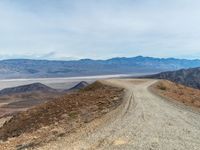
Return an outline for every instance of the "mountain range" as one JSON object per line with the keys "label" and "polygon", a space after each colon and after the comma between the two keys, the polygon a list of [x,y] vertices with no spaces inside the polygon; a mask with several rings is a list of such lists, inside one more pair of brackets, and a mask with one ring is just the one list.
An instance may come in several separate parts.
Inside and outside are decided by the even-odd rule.
{"label": "mountain range", "polygon": [[4,60],[0,61],[0,79],[17,78],[28,78],[49,77],[61,77],[80,76],[97,75],[120,74],[148,73],[156,73],[166,71],[170,71],[185,68],[191,68],[200,66],[200,60],[174,59],[176,58],[158,58],[138,56],[129,58],[123,57],[115,58],[104,60],[99,60],[85,59],[70,61],[60,61],[40,60],[20,59],[16,59]]}

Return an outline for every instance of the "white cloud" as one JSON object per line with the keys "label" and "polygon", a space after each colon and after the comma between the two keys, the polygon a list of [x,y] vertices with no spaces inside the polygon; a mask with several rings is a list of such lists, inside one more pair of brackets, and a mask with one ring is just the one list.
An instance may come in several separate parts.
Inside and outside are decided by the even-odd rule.
{"label": "white cloud", "polygon": [[4,55],[21,56],[27,57],[31,55],[36,58],[48,57],[44,55],[49,53],[49,59],[54,59],[72,58],[82,58],[86,57],[101,58],[107,58],[115,56],[126,56],[145,55],[161,57],[197,57],[200,52],[200,44],[199,40],[200,34],[200,19],[199,21],[200,11],[199,7],[200,2],[196,0],[170,0],[166,1],[162,0],[145,0],[141,1],[137,0],[104,0],[100,1],[94,0],[76,0],[72,1],[68,0],[37,0],[31,1],[21,0],[17,1],[7,0],[2,0],[0,3],[0,54]]}

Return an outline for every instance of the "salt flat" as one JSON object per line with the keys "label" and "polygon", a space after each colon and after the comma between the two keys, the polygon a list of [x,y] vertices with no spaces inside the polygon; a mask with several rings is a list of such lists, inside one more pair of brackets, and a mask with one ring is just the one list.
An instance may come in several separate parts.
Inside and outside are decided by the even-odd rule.
{"label": "salt flat", "polygon": [[[134,76],[133,74],[117,74],[115,75],[107,75],[89,76],[78,77],[54,78],[41,78],[23,79],[8,79],[0,80],[0,90],[6,88],[18,86],[27,84],[31,84],[37,82],[39,82],[47,85],[53,88],[62,89],[66,89],[70,88],[81,81],[85,81],[89,83],[91,83],[97,80],[101,79],[114,78],[123,77]],[[137,75],[139,74],[135,74],[135,77]]]}

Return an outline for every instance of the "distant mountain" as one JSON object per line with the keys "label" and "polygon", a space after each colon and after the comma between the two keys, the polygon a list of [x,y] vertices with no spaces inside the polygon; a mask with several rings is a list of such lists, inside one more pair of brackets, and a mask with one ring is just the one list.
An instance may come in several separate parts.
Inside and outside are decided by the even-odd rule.
{"label": "distant mountain", "polygon": [[[1,103],[5,103],[5,105],[1,106],[0,105],[0,109],[6,109],[6,111],[1,111],[0,114],[0,118],[4,115],[9,114],[9,109],[12,108],[13,110],[13,113],[19,111],[14,109],[24,109],[44,103],[49,101],[53,101],[53,100],[70,92],[76,92],[84,88],[88,85],[88,83],[84,81],[83,81],[77,84],[73,87],[67,90],[59,89],[54,89],[49,87],[45,85],[40,83],[36,83],[20,86],[9,88],[4,89],[0,91],[0,101]],[[8,110],[7,112],[7,108],[9,108]]]}
{"label": "distant mountain", "polygon": [[32,93],[38,93],[36,92],[45,93],[60,94],[64,94],[66,92],[73,91],[77,91],[84,88],[90,84],[86,83],[88,82],[82,81],[80,82],[72,87],[73,88],[67,89],[54,89],[45,85],[41,83],[36,83],[25,85],[15,87],[7,88],[0,90],[0,96],[5,95],[21,94]]}
{"label": "distant mountain", "polygon": [[6,88],[0,91],[0,95],[8,95],[15,94],[24,93],[39,92],[57,92],[57,90],[49,87],[43,84],[39,83],[35,83],[31,84],[20,86],[10,88]]}
{"label": "distant mountain", "polygon": [[73,87],[65,91],[76,91],[84,88],[90,84],[86,83],[88,82],[82,81],[81,82],[77,84]]}
{"label": "distant mountain", "polygon": [[200,67],[196,68],[186,69],[182,69],[177,71],[163,72],[158,74],[147,76],[146,77],[150,78],[159,79],[163,79],[170,80],[170,81],[185,85],[191,87],[195,88],[200,89]]}
{"label": "distant mountain", "polygon": [[180,69],[185,68],[189,68],[200,67],[200,60],[188,60],[184,59],[166,58],[167,59],[161,58],[157,58],[137,56],[138,57],[124,58],[126,57],[118,58],[114,58],[106,60],[98,60],[86,59],[70,61],[59,61],[37,60],[20,59],[4,60],[0,61],[0,79],[11,78],[27,78],[50,77],[63,77],[76,76],[99,75],[111,74],[144,73],[156,73],[164,71],[168,71]]}

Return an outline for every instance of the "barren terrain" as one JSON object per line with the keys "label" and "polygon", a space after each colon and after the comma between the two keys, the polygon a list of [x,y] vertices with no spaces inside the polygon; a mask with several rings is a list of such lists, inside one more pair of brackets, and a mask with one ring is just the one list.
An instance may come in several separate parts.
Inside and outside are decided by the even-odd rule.
{"label": "barren terrain", "polygon": [[[127,74],[117,74],[115,75],[107,75],[89,76],[77,77],[49,78],[45,78],[15,79],[10,79],[0,80],[0,90],[7,88],[11,88],[19,86],[28,85],[26,84],[40,83],[44,84],[50,87],[51,88],[59,90],[65,90],[65,92],[70,92],[66,89],[70,89],[70,91],[71,91],[73,87],[82,81],[86,81],[88,84],[92,83],[98,79],[117,78],[122,77],[131,76]],[[8,95],[0,95],[0,118],[4,117],[3,116],[26,110],[31,107],[51,100],[56,97],[60,95],[59,93],[45,92],[33,92],[29,93],[23,93]]]}
{"label": "barren terrain", "polygon": [[[85,124],[85,123],[79,126],[75,123],[73,123],[69,126],[64,122],[65,128],[56,124],[55,128],[42,128],[33,133],[28,133],[20,135],[18,138],[11,138],[5,143],[1,144],[1,148],[7,148],[12,145],[12,148],[25,149],[50,150],[69,150],[91,150],[102,149],[115,150],[120,149],[127,150],[125,149],[152,150],[158,149],[167,150],[183,150],[187,149],[192,150],[199,150],[200,146],[200,115],[199,111],[194,110],[174,102],[168,100],[151,92],[150,87],[157,82],[157,80],[139,79],[109,79],[102,82],[112,87],[117,87],[124,88],[125,90],[124,100],[121,105],[112,111],[103,115],[103,116]],[[3,137],[8,137],[7,133],[10,133],[7,127],[19,119],[14,119],[5,126]],[[66,130],[71,126],[79,127],[74,130],[66,134]],[[47,135],[52,135],[52,138],[46,138]],[[49,133],[45,135],[40,133],[47,133],[43,131],[45,130]],[[101,95],[107,92],[105,91],[102,93],[97,91]],[[22,143],[22,139],[26,139],[26,142]],[[97,98],[92,97],[93,100]],[[37,138],[39,134],[40,138]],[[39,141],[34,139],[40,139]],[[18,144],[20,140],[21,144]],[[26,125],[22,127],[26,127]]]}
{"label": "barren terrain", "polygon": [[56,98],[51,101],[32,108],[24,112],[21,112],[15,115],[0,128],[0,139],[4,141],[0,146],[0,149],[19,149],[28,148],[43,144],[50,141],[63,136],[68,133],[72,132],[74,129],[79,127],[99,117],[115,108],[121,104],[122,100],[123,89],[109,86],[103,84],[99,82],[96,82],[83,89],[78,92],[67,94],[63,96]]}
{"label": "barren terrain", "polygon": [[111,150],[124,149],[152,150],[156,149],[169,150],[183,150],[187,149],[194,150],[199,150],[200,146],[200,115],[198,112],[194,111],[170,102],[150,92],[148,87],[157,82],[154,80],[106,80],[109,84],[122,87],[127,90],[124,102],[118,109],[106,115],[102,118],[92,122],[86,127],[77,131],[69,136],[57,140],[37,149],[44,150],[50,150],[61,149],[65,150],[69,149],[80,150],[106,149]]}

